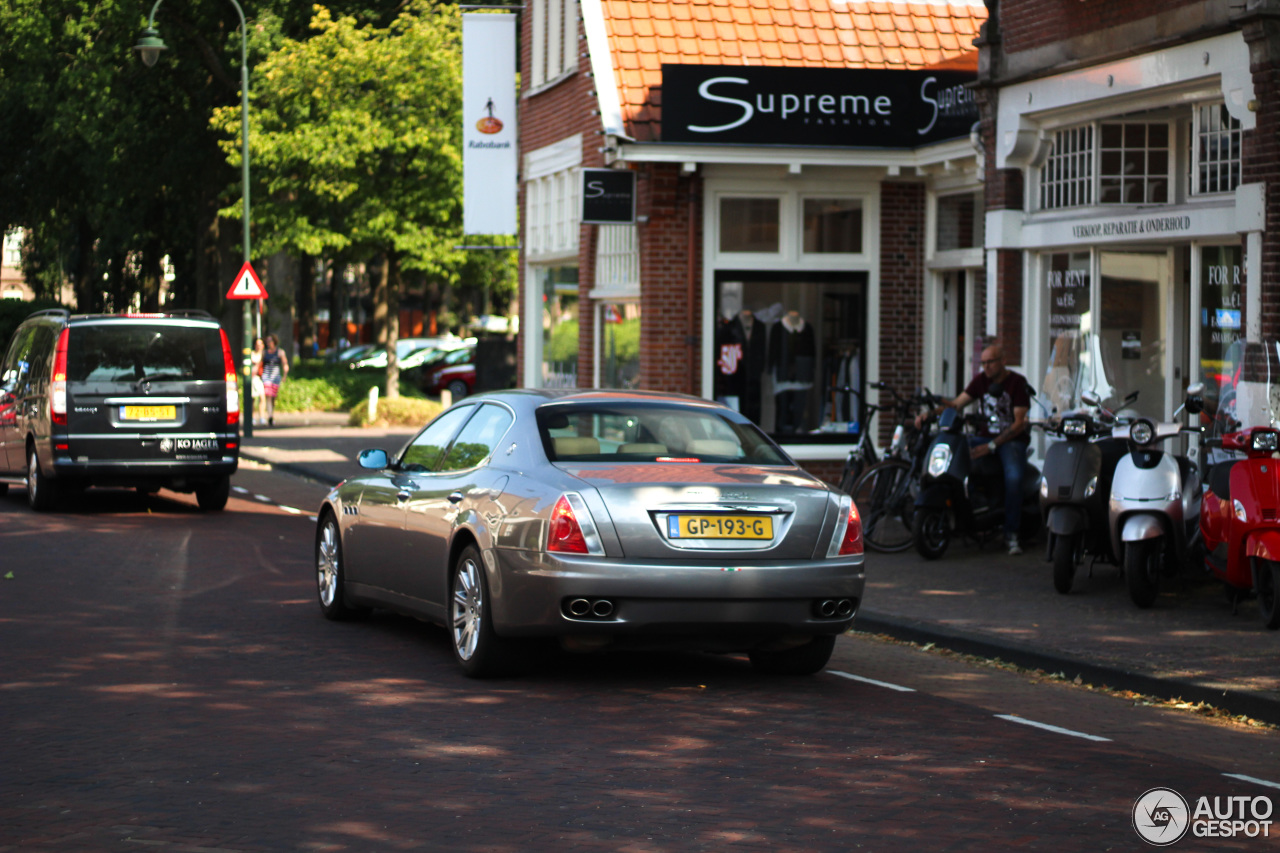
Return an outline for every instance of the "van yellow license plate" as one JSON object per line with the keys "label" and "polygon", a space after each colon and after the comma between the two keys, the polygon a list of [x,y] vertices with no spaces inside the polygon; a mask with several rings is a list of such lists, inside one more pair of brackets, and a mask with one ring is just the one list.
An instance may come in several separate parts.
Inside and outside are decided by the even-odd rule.
{"label": "van yellow license plate", "polygon": [[668,538],[705,539],[768,540],[773,538],[773,519],[767,516],[749,515],[679,515],[673,514],[668,516]]}
{"label": "van yellow license plate", "polygon": [[172,405],[161,405],[157,406],[120,406],[120,420],[133,421],[151,421],[172,420],[176,419],[176,407]]}

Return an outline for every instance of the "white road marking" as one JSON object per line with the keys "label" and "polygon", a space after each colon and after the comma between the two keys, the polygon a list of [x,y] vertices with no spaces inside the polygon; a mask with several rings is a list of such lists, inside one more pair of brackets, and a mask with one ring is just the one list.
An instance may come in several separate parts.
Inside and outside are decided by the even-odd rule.
{"label": "white road marking", "polygon": [[840,671],[830,670],[826,670],[831,674],[844,678],[885,688],[901,692],[917,692],[912,688],[906,687],[872,679]]}
{"label": "white road marking", "polygon": [[1012,715],[996,714],[996,718],[1005,720],[1054,732],[1097,742],[1110,742],[1110,738],[1092,735]]}
{"label": "white road marking", "polygon": [[278,508],[288,513],[296,515],[301,515],[302,511],[298,509],[288,506],[282,505],[278,505]]}
{"label": "white road marking", "polygon": [[248,489],[244,487],[240,486],[233,486],[232,489],[234,491],[241,494],[248,494]]}
{"label": "white road marking", "polygon": [[1223,776],[1264,786],[1280,789],[1280,783],[1273,782],[1242,774],[1224,773]]}
{"label": "white road marking", "polygon": [[256,500],[267,503],[272,503],[272,499],[266,496],[258,494],[255,494],[254,496]]}

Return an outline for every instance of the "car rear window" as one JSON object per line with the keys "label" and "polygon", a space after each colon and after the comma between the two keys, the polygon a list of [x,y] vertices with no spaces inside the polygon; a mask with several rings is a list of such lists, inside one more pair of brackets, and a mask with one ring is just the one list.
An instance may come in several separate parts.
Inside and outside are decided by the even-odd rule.
{"label": "car rear window", "polygon": [[543,444],[550,461],[651,463],[658,462],[739,462],[758,465],[791,465],[774,444],[755,425],[732,420],[719,410],[705,407],[622,403],[545,404],[537,410],[537,421]]}
{"label": "car rear window", "polygon": [[225,378],[221,337],[217,328],[169,323],[104,323],[74,326],[68,338],[67,380],[78,382],[112,382],[221,380]]}

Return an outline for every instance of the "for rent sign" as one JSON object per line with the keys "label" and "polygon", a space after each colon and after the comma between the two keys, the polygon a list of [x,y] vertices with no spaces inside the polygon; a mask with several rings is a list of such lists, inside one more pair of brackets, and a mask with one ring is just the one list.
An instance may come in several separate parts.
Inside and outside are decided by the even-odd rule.
{"label": "for rent sign", "polygon": [[977,104],[966,84],[975,78],[967,73],[858,69],[792,68],[746,66],[662,65],[662,141],[845,147],[908,148],[968,135],[978,116]]}

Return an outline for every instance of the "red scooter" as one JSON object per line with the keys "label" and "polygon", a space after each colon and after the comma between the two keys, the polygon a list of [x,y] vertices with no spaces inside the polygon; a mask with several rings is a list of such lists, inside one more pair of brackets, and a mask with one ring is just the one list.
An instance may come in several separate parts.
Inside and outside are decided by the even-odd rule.
{"label": "red scooter", "polygon": [[1210,468],[1201,507],[1200,527],[1205,546],[1205,566],[1212,574],[1226,584],[1234,605],[1251,590],[1256,590],[1263,622],[1268,629],[1280,629],[1280,452],[1280,431],[1269,427],[1252,427],[1206,441],[1206,446],[1218,445],[1224,450],[1245,452],[1246,458],[1219,462]]}

